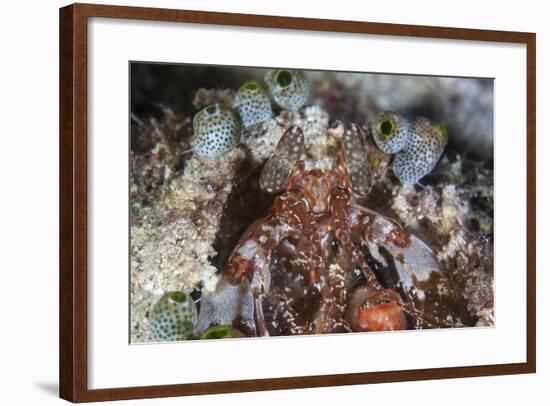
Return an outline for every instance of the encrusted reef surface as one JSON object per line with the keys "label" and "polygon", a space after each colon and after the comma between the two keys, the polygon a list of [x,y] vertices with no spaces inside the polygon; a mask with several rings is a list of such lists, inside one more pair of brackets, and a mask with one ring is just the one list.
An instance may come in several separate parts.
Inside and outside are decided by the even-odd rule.
{"label": "encrusted reef surface", "polygon": [[[138,341],[147,340],[148,315],[151,305],[159,296],[168,291],[178,291],[192,289],[198,286],[201,282],[208,288],[216,284],[216,269],[211,263],[210,258],[216,254],[213,246],[228,197],[236,180],[237,169],[244,159],[243,150],[235,149],[216,161],[204,160],[192,157],[186,162],[182,173],[157,187],[156,193],[147,188],[149,194],[156,195],[150,205],[144,206],[137,205],[133,207],[131,223],[131,247],[132,327],[133,337]],[[150,182],[161,183],[152,177]]]}
{"label": "encrusted reef surface", "polygon": [[[274,197],[263,192],[258,187],[260,171],[286,129],[294,123],[302,127],[307,144],[306,165],[323,169],[331,165],[335,147],[330,134],[342,131],[342,125],[336,120],[353,121],[366,126],[367,115],[386,110],[429,116],[448,123],[450,142],[437,166],[418,186],[403,186],[390,169],[391,156],[381,152],[368,136],[367,142],[374,183],[367,197],[356,199],[359,204],[395,219],[429,245],[467,303],[468,310],[477,325],[493,325],[493,263],[492,85],[469,80],[375,75],[308,73],[311,90],[309,102],[298,111],[276,110],[272,118],[244,130],[241,141],[237,147],[217,157],[202,157],[192,153],[193,113],[215,103],[228,107],[232,105],[236,91],[228,88],[196,88],[188,98],[188,107],[167,104],[133,114],[132,121],[130,164],[131,228],[130,232],[131,338],[132,343],[151,341],[149,321],[154,304],[169,291],[185,291],[195,298],[213,292],[219,280],[219,273],[245,229],[268,211]],[[262,77],[252,74],[253,80]]]}

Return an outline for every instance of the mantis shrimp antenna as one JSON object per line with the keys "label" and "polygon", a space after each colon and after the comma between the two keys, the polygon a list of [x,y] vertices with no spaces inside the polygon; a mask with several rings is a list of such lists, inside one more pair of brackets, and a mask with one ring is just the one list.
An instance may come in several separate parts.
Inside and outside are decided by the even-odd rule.
{"label": "mantis shrimp antenna", "polygon": [[342,137],[342,146],[349,178],[352,189],[355,193],[361,196],[367,195],[370,190],[371,184],[371,176],[366,147],[363,134],[360,128],[355,124],[347,124]]}
{"label": "mantis shrimp antenna", "polygon": [[279,192],[285,187],[286,183],[293,171],[303,151],[305,142],[303,133],[299,126],[293,125],[286,130],[279,142],[272,155],[265,165],[260,176],[260,186],[263,191],[270,193],[275,193]]}

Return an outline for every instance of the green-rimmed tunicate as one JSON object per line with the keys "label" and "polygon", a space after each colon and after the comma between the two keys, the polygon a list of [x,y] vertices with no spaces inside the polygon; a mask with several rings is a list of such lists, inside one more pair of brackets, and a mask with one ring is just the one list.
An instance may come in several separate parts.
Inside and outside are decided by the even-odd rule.
{"label": "green-rimmed tunicate", "polygon": [[281,108],[292,111],[296,111],[305,104],[309,96],[309,84],[306,76],[303,71],[295,70],[269,70],[266,74],[264,79],[269,89],[270,94],[274,100]]}
{"label": "green-rimmed tunicate", "polygon": [[210,158],[216,157],[232,149],[239,143],[242,131],[242,124],[238,115],[232,110],[217,104],[211,104],[200,111],[194,116],[193,123],[193,139],[192,143],[194,151],[197,155]]}
{"label": "green-rimmed tunicate", "polygon": [[230,326],[215,326],[217,327],[212,327],[208,329],[201,335],[200,339],[218,339],[237,338],[245,337],[241,332],[234,328]]}
{"label": "green-rimmed tunicate", "polygon": [[409,138],[410,126],[409,120],[396,113],[390,112],[385,112],[374,118],[368,119],[368,126],[374,140],[379,149],[388,154],[394,154],[404,149]]}
{"label": "green-rimmed tunicate", "polygon": [[403,185],[407,186],[415,184],[423,177],[432,171],[440,158],[448,141],[448,133],[444,124],[435,122],[422,117],[417,117],[409,119],[394,113],[382,113],[378,117],[368,121],[369,128],[375,142],[379,148],[386,153],[396,154],[392,166],[393,171]]}
{"label": "green-rimmed tunicate", "polygon": [[249,80],[242,85],[237,92],[233,104],[233,106],[239,114],[245,128],[264,122],[270,118],[272,114],[271,103],[268,95],[256,80]]}
{"label": "green-rimmed tunicate", "polygon": [[151,338],[155,341],[176,341],[187,340],[192,337],[197,320],[197,309],[191,297],[186,293],[179,291],[172,291],[164,294],[155,305],[150,316],[150,330]]}

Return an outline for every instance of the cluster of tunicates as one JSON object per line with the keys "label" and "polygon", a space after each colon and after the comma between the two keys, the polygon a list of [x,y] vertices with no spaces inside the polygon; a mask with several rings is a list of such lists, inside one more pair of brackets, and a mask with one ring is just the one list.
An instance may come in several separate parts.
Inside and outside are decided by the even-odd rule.
{"label": "cluster of tunicates", "polygon": [[164,294],[155,305],[150,316],[150,333],[153,341],[181,341],[193,339],[216,339],[239,338],[244,336],[240,331],[230,326],[213,326],[204,331],[200,336],[195,334],[195,328],[197,324],[198,314],[196,306],[190,295],[181,291],[172,291]]}
{"label": "cluster of tunicates", "polygon": [[[243,130],[263,123],[273,116],[272,101],[282,109],[294,112],[298,111],[307,101],[310,91],[308,80],[304,72],[297,70],[274,70],[267,71],[264,77],[264,85],[255,80],[248,80],[237,91],[231,108],[218,104],[209,105],[195,115],[193,122],[193,152],[202,157],[215,158],[237,146],[241,139]],[[414,185],[423,177],[432,171],[442,154],[448,140],[445,124],[433,122],[423,117],[408,118],[393,112],[385,112],[368,120],[367,126],[374,141],[382,152],[395,155],[392,165],[393,172],[404,186]]]}
{"label": "cluster of tunicates", "polygon": [[[232,109],[216,104],[209,105],[195,115],[193,122],[194,137],[193,142],[193,151],[201,157],[215,158],[232,149],[240,142],[243,130],[267,121],[272,117],[272,100],[281,108],[290,111],[296,111],[306,103],[309,93],[309,85],[305,74],[300,71],[278,70],[269,70],[265,76],[266,91],[258,81],[248,80],[240,87],[235,96]],[[382,152],[395,155],[392,165],[393,172],[404,186],[414,185],[423,177],[432,171],[442,154],[448,140],[446,126],[442,123],[436,123],[422,117],[408,118],[393,112],[385,112],[368,120],[367,127],[376,145]]]}
{"label": "cluster of tunicates", "polygon": [[408,118],[392,112],[386,112],[368,120],[368,125],[371,135],[379,149],[385,153],[395,155],[392,165],[393,172],[404,186],[414,185],[423,177],[432,171],[441,156],[448,141],[447,127],[442,123],[433,122],[423,117]]}
{"label": "cluster of tunicates", "polygon": [[247,80],[238,90],[234,99],[232,109],[218,104],[212,104],[199,111],[193,118],[193,151],[200,157],[215,158],[232,149],[240,142],[243,130],[262,123],[272,118],[272,100],[282,109],[295,112],[305,104],[309,96],[309,84],[306,76],[303,72],[294,70],[269,70],[266,74],[264,79],[266,88],[256,80]]}

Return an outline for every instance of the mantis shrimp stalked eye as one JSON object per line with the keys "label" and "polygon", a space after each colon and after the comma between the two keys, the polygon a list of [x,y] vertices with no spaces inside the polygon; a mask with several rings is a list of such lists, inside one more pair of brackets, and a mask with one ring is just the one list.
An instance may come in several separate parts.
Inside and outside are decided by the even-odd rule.
{"label": "mantis shrimp stalked eye", "polygon": [[342,147],[345,158],[347,171],[351,185],[352,190],[358,195],[363,196],[367,195],[370,189],[371,183],[371,178],[370,167],[367,163],[368,159],[366,147],[363,134],[360,128],[355,124],[347,124],[342,137]]}
{"label": "mantis shrimp stalked eye", "polygon": [[271,103],[268,94],[263,90],[258,82],[254,80],[249,80],[242,85],[236,94],[233,105],[239,114],[244,125],[247,128],[256,124],[262,123],[270,118],[272,114]]}
{"label": "mantis shrimp stalked eye", "polygon": [[218,104],[213,104],[206,107],[195,115],[193,119],[193,149],[196,154],[200,156],[209,158],[216,157],[232,149],[239,143],[242,131],[242,123],[238,115],[233,111]]}
{"label": "mantis shrimp stalked eye", "polygon": [[305,104],[309,96],[309,84],[304,72],[297,70],[269,70],[266,74],[264,79],[269,89],[271,95],[274,100],[281,108],[292,111],[296,111]]}
{"label": "mantis shrimp stalked eye", "polygon": [[304,136],[302,131],[299,126],[294,125],[287,130],[281,138],[273,154],[264,167],[260,177],[260,187],[265,191],[269,193],[276,193],[282,190],[285,186],[304,149]]}
{"label": "mantis shrimp stalked eye", "polygon": [[197,320],[197,309],[191,297],[185,293],[180,291],[172,291],[164,294],[155,305],[150,318],[150,331],[152,339],[156,341],[177,341],[186,340],[192,337]]}
{"label": "mantis shrimp stalked eye", "polygon": [[443,123],[434,122],[422,117],[409,119],[394,113],[383,113],[377,117],[368,121],[369,128],[375,142],[379,149],[386,153],[396,154],[392,167],[395,174],[404,186],[415,184],[423,177],[432,171],[441,156],[448,141],[447,129]]}

